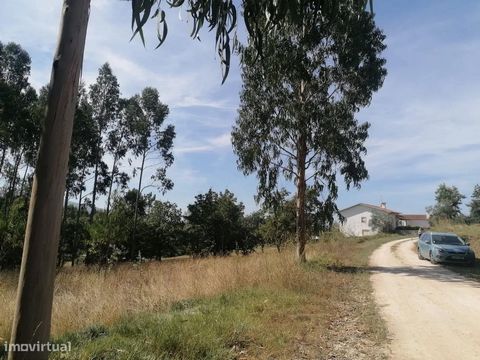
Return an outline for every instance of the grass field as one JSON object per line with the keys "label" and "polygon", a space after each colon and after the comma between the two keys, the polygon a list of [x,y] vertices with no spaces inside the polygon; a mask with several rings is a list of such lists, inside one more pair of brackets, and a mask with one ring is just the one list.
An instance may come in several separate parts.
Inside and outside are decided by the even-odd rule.
{"label": "grass field", "polygon": [[[56,282],[53,321],[53,338],[59,342],[71,341],[72,353],[52,356],[61,359],[278,359],[304,358],[329,359],[382,359],[386,357],[386,331],[372,299],[369,274],[362,269],[367,265],[369,254],[382,243],[396,238],[392,236],[381,236],[365,239],[331,236],[308,247],[309,262],[301,266],[295,262],[293,246],[278,254],[273,248],[248,256],[234,256],[218,258],[171,260],[138,265],[124,264],[109,270],[98,270],[82,268],[65,269],[60,272]],[[14,304],[16,273],[0,273],[0,341],[8,339]]]}
{"label": "grass field", "polygon": [[432,230],[437,231],[451,232],[455,233],[469,242],[471,247],[476,253],[476,263],[474,267],[454,266],[447,266],[452,270],[462,274],[480,281],[480,224],[473,224],[469,225],[463,224],[454,224],[446,222],[442,222],[435,225]]}

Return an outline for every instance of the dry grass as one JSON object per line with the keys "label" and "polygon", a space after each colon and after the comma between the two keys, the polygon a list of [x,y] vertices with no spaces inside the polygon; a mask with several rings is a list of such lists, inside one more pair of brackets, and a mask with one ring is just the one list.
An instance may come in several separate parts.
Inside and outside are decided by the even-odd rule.
{"label": "dry grass", "polygon": [[[250,352],[251,356],[262,358],[275,354],[275,358],[290,358],[292,353],[309,355],[347,353],[358,346],[357,341],[371,347],[363,358],[381,358],[382,349],[380,345],[385,342],[384,328],[372,303],[368,274],[364,271],[369,253],[386,239],[382,238],[364,239],[343,239],[313,244],[308,247],[310,261],[307,266],[300,266],[295,262],[293,246],[278,254],[274,249],[248,256],[237,256],[200,259],[181,259],[147,263],[139,265],[125,264],[106,270],[79,268],[64,269],[57,275],[52,330],[54,336],[81,330],[96,325],[113,326],[126,317],[144,313],[156,314],[170,312],[179,302],[191,299],[206,299],[245,290],[260,290],[261,294],[251,300],[252,307],[249,311],[244,305],[245,317],[260,306],[266,308],[270,300],[270,308],[251,319],[252,331],[247,335],[259,346]],[[15,299],[16,273],[0,273],[0,338],[8,338]],[[345,339],[345,331],[351,331],[349,338]],[[260,303],[258,296],[266,299]]]}
{"label": "dry grass", "polygon": [[[293,289],[300,288],[311,279],[312,274],[305,272],[295,263],[292,251],[285,251],[279,254],[268,248],[265,254],[254,254],[250,256],[239,256],[198,259],[175,260],[148,263],[140,265],[126,264],[118,266],[110,270],[100,270],[81,268],[66,269],[58,275],[56,281],[52,330],[53,335],[84,328],[91,325],[100,323],[109,325],[125,314],[148,311],[166,311],[172,304],[181,300],[208,297],[247,287],[286,288]],[[11,273],[7,274],[3,273],[1,277],[0,298],[5,305],[0,309],[0,337],[6,337],[11,323],[15,296],[16,274]],[[81,314],[80,318],[71,314]]]}

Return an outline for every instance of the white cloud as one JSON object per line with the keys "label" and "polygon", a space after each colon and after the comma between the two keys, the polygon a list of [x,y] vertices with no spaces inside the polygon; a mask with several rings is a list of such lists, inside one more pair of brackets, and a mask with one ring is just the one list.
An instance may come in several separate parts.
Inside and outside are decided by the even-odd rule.
{"label": "white cloud", "polygon": [[181,146],[177,146],[174,150],[174,154],[183,154],[203,152],[207,152],[217,150],[226,149],[231,147],[231,138],[230,133],[224,133],[224,134],[210,138],[206,139],[206,141],[202,143],[196,141],[192,143],[188,144],[183,143]]}

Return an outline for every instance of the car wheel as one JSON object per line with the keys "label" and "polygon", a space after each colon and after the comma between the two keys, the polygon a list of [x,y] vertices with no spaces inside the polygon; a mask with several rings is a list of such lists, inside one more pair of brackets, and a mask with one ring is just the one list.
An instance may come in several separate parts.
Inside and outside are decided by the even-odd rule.
{"label": "car wheel", "polygon": [[475,265],[475,258],[471,260],[467,263],[468,268],[469,267],[474,267]]}
{"label": "car wheel", "polygon": [[425,258],[422,256],[419,248],[417,248],[418,256],[418,257],[420,260],[424,260]]}
{"label": "car wheel", "polygon": [[437,264],[437,261],[435,261],[432,255],[432,254],[431,250],[429,254],[430,262],[433,264]]}

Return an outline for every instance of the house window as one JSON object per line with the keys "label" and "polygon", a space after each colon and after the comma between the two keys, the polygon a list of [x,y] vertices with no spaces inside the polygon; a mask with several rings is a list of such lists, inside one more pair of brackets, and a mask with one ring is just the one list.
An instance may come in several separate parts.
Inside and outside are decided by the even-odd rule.
{"label": "house window", "polygon": [[362,223],[366,223],[367,222],[367,218],[365,217],[361,217],[361,221]]}

